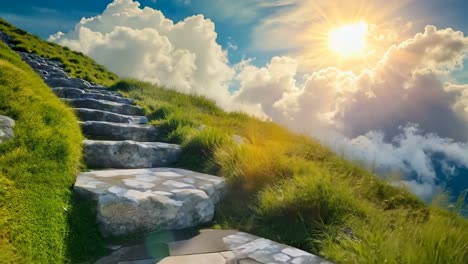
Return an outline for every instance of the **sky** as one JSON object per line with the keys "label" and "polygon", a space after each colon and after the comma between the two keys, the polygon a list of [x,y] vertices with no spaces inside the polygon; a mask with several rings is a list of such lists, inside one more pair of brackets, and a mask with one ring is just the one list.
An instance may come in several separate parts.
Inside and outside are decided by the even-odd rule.
{"label": "sky", "polygon": [[401,174],[399,180],[391,180],[394,185],[403,184],[426,201],[445,190],[451,191],[454,198],[468,186],[468,72],[465,68],[468,51],[468,20],[464,19],[468,6],[468,2],[461,0],[349,0],[345,1],[329,0],[169,0],[60,1],[2,0],[0,16],[14,24],[44,38],[83,52],[121,76],[137,78],[164,85],[182,92],[208,96],[228,111],[241,110],[261,118],[275,121],[295,131],[311,135],[347,158],[358,161],[382,175]]}

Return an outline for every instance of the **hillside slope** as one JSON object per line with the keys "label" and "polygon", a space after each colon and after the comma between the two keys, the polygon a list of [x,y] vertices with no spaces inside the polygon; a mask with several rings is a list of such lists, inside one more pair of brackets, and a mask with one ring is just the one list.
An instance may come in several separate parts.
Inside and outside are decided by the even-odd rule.
{"label": "hillside slope", "polygon": [[468,259],[468,221],[459,216],[456,211],[449,212],[436,206],[428,206],[403,188],[394,187],[375,175],[337,156],[314,140],[304,136],[292,133],[280,126],[270,122],[264,122],[240,113],[227,113],[218,108],[214,103],[202,97],[190,96],[135,80],[122,80],[112,87],[134,98],[145,108],[153,123],[164,128],[167,142],[181,143],[184,149],[184,156],[179,166],[226,177],[231,182],[231,190],[217,212],[216,223],[217,228],[235,228],[301,248],[323,256],[338,263],[396,263],[466,263]]}
{"label": "hillside slope", "polygon": [[[82,137],[77,119],[72,110],[57,98],[36,73],[9,47],[0,41],[0,114],[13,118],[16,122],[14,139],[0,145],[0,263],[75,263],[101,254],[102,244],[94,224],[94,217],[86,204],[80,203],[75,199],[71,189],[81,164]],[[47,44],[37,38],[0,21],[0,30],[10,33],[28,45],[34,46],[42,54],[46,53],[50,55],[64,53],[66,58],[73,59],[65,48]],[[75,58],[97,65],[88,58],[77,54]],[[99,80],[104,83],[112,80],[103,78]],[[88,63],[76,69],[88,68]],[[115,76],[104,71],[104,75]]]}
{"label": "hillside slope", "polygon": [[[314,140],[291,132],[276,124],[259,120],[240,113],[226,113],[206,98],[187,95],[135,80],[122,80],[110,87],[135,99],[154,123],[162,129],[165,141],[183,144],[183,159],[177,166],[219,175],[229,179],[230,191],[218,209],[214,226],[218,228],[236,228],[304,249],[340,263],[468,263],[468,222],[457,214],[435,206],[428,206],[404,189],[393,187],[377,176],[337,156]],[[3,175],[1,197],[17,196],[18,204],[27,204],[25,196],[17,195],[15,189],[25,182],[37,182],[57,187],[57,195],[51,198],[52,188],[45,190],[35,203],[50,197],[55,203],[42,203],[43,210],[18,215],[13,209],[15,205],[10,198],[0,198],[6,206],[1,206],[0,210],[8,210],[10,221],[0,229],[12,241],[1,254],[12,254],[35,263],[58,263],[73,259],[65,257],[64,250],[85,245],[92,247],[83,249],[82,259],[99,255],[99,247],[95,242],[87,244],[93,237],[92,226],[82,226],[82,236],[75,236],[71,243],[62,230],[68,226],[64,222],[63,207],[70,206],[70,194],[66,188],[70,186],[79,160],[79,135],[74,116],[64,107],[60,122],[46,122],[44,128],[69,129],[66,137],[57,132],[61,140],[70,140],[66,146],[73,146],[69,152],[59,155],[52,148],[40,149],[40,142],[25,137],[21,142],[31,148],[26,153],[42,150],[44,157],[53,156],[49,164],[32,160],[13,160],[4,158],[19,153],[10,146],[21,139],[21,130],[16,131],[19,137],[12,142],[0,147],[0,162]],[[2,65],[12,64],[24,73],[25,89],[33,88],[44,93],[42,100],[31,100],[37,103],[63,106],[24,63],[13,52],[2,45]],[[33,249],[31,242],[24,243],[18,234],[17,219],[49,219],[42,211],[52,210],[59,224],[54,228],[42,228],[42,234],[34,241],[43,247]],[[1,99],[0,114],[10,115],[20,122],[21,118],[12,111],[12,103],[20,111],[34,111],[30,102],[19,104],[12,102],[23,96],[13,78],[3,74],[8,68],[1,69],[1,86],[9,96]],[[10,27],[9,32],[15,37],[23,39],[22,45],[36,47],[38,53],[47,56],[67,50],[55,45],[48,44],[23,32],[15,34],[16,29]],[[7,163],[30,172],[29,165],[38,171],[23,175],[22,180],[9,170],[3,171]],[[52,135],[42,133],[30,123],[24,121],[20,123],[31,124],[29,136],[41,136],[45,139],[57,139]],[[106,73],[94,81],[109,85],[113,80]],[[45,223],[33,221],[40,229]],[[78,226],[75,218],[70,227]],[[62,170],[54,170],[53,164]],[[36,120],[35,125],[44,124]],[[29,191],[42,189],[35,187]]]}

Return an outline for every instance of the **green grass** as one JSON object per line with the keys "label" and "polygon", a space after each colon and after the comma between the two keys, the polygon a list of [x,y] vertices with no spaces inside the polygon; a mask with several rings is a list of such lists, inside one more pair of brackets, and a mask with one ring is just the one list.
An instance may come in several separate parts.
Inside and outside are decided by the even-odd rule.
{"label": "green grass", "polygon": [[[397,188],[390,185],[383,179],[360,167],[339,157],[313,139],[293,133],[276,124],[259,120],[240,113],[227,113],[218,108],[213,102],[203,97],[186,95],[136,80],[122,80],[111,87],[123,92],[136,99],[138,104],[144,108],[154,124],[163,128],[162,140],[182,144],[184,152],[178,166],[219,175],[228,179],[230,190],[216,211],[215,228],[235,228],[298,247],[340,263],[468,263],[468,221],[460,216],[456,211],[450,212],[436,205],[427,205],[403,188]],[[233,138],[234,134],[242,138],[240,145]]]}
{"label": "green grass", "polygon": [[0,145],[0,263],[75,263],[92,258],[102,253],[102,243],[95,226],[95,218],[89,206],[78,201],[74,196],[71,188],[79,171],[81,159],[81,143],[83,138],[75,115],[64,103],[60,101],[27,64],[23,62],[19,56],[2,42],[0,42],[0,114],[13,118],[16,122],[14,139]]}
{"label": "green grass", "polygon": [[110,72],[104,67],[98,64],[88,57],[79,52],[73,51],[66,47],[63,47],[54,43],[41,40],[40,38],[25,31],[15,27],[4,20],[0,18],[0,30],[13,38],[16,45],[15,50],[34,53],[40,56],[59,61],[64,64],[64,69],[70,76],[84,79],[88,81],[104,85],[112,85],[118,78],[115,74]]}

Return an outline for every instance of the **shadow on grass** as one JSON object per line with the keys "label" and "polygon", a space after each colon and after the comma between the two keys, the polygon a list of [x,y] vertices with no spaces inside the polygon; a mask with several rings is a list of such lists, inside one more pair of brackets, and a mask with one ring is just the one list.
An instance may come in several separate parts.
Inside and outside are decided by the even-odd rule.
{"label": "shadow on grass", "polygon": [[71,195],[70,202],[71,208],[69,209],[67,218],[68,224],[68,232],[65,243],[67,247],[67,257],[68,263],[93,263],[99,258],[107,253],[107,251],[104,246],[104,240],[100,235],[98,227],[96,223],[96,213],[94,209],[96,207],[94,202],[88,201],[81,199],[74,193]]}

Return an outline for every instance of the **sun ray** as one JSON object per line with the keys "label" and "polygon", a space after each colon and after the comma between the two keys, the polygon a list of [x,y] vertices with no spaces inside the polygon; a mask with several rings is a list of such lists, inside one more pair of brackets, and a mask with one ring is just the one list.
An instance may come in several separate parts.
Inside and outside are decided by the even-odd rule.
{"label": "sun ray", "polygon": [[[397,0],[393,1],[375,0],[371,1],[365,0],[350,0],[348,1],[327,1],[304,4],[301,8],[303,14],[310,13],[312,23],[304,26],[304,33],[298,36],[298,41],[305,47],[297,53],[308,70],[332,66],[352,71],[357,73],[376,64],[376,59],[382,56],[389,46],[399,43],[400,39],[383,43],[381,40],[390,28],[400,38],[408,37],[401,34],[402,29],[395,29],[397,19],[393,16],[399,9],[408,4],[411,0]],[[343,41],[347,38],[355,43],[349,48],[349,41]],[[358,32],[358,37],[345,31]],[[343,32],[334,34],[337,30]]]}

